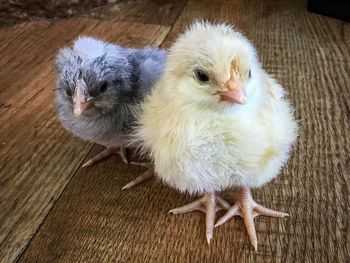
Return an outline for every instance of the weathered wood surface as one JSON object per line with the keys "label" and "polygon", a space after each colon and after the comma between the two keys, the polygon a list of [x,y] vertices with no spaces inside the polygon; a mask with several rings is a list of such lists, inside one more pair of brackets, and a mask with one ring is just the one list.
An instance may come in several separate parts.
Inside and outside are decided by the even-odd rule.
{"label": "weathered wood surface", "polygon": [[0,0],[0,27],[12,25],[21,21],[44,19],[49,19],[51,20],[81,16],[100,19],[116,19],[131,22],[159,24],[169,26],[173,24],[182,10],[187,0],[98,0],[89,1],[85,0],[67,0],[63,1],[51,0],[46,1],[18,0],[6,1],[8,0]]}
{"label": "weathered wood surface", "polygon": [[[31,99],[42,86],[53,86],[52,70],[47,68],[54,53],[43,54],[41,59],[34,56],[40,65],[25,60],[28,65],[19,65],[24,59],[13,62],[20,49],[4,53],[13,70],[0,63],[0,68],[8,73],[1,75],[0,82],[12,72],[17,72],[15,86],[22,90],[17,94],[12,89],[0,85],[1,92],[9,95],[0,98],[13,106],[2,103],[1,110],[14,111],[0,124],[13,125],[7,132],[13,145],[18,144],[28,157],[26,159],[9,144],[1,145],[1,156],[7,155],[6,162],[1,162],[0,178],[1,182],[0,200],[8,212],[5,217],[8,231],[18,243],[7,241],[0,246],[0,255],[19,255],[38,226],[38,222],[43,222],[18,262],[348,262],[350,255],[350,215],[348,206],[350,193],[350,87],[350,25],[345,22],[306,12],[306,1],[261,1],[257,0],[241,1],[236,0],[200,1],[189,0],[162,46],[168,47],[189,22],[198,17],[216,21],[227,21],[240,27],[256,45],[261,59],[267,71],[275,75],[285,87],[296,110],[296,115],[300,122],[300,136],[290,161],[277,179],[260,189],[254,191],[255,200],[272,208],[288,212],[291,216],[285,219],[256,218],[259,243],[258,253],[254,252],[250,245],[241,219],[237,217],[214,231],[214,240],[209,248],[204,237],[204,216],[201,212],[175,216],[166,213],[170,209],[187,203],[195,198],[178,193],[155,180],[147,182],[128,191],[120,191],[121,187],[132,178],[141,173],[141,168],[124,165],[118,155],[87,169],[78,169],[80,163],[96,154],[102,147],[96,146],[86,155],[90,147],[64,132],[54,120],[52,105],[46,103],[52,94],[48,91],[42,99]],[[158,46],[169,28],[152,26],[154,39],[148,36],[142,25],[125,23],[123,29],[114,29],[120,32],[126,31],[134,37],[126,37],[124,32],[107,38],[133,45],[135,41],[142,44],[149,41]],[[38,213],[38,207],[50,206],[60,197],[46,218],[28,218],[28,213]],[[98,36],[113,34],[107,22],[100,22],[91,30]],[[45,35],[53,41],[46,49],[61,45],[74,36],[73,32],[62,41],[51,31]],[[39,124],[36,135],[24,137],[31,122]],[[32,171],[12,179],[17,173],[16,164],[22,172],[24,166]],[[43,142],[47,148],[36,150],[36,155],[28,151],[42,146]],[[30,225],[31,234],[24,235],[26,224]],[[25,33],[17,33],[23,39],[19,44],[26,40]],[[47,177],[59,178],[64,183],[59,183]],[[75,25],[70,27],[71,31],[79,31]],[[24,160],[36,158],[29,164]],[[5,37],[0,33],[1,44]],[[33,38],[38,34],[33,28]],[[40,196],[33,201],[33,194]],[[7,262],[11,262],[15,257],[8,258]],[[6,33],[15,40],[10,31]],[[48,77],[39,78],[41,73]],[[3,84],[11,85],[12,80]],[[40,215],[47,214],[48,208]],[[0,220],[0,230],[4,227]],[[28,137],[27,144],[22,142]],[[69,181],[63,193],[59,195]],[[55,133],[54,140],[49,140]]]}
{"label": "weathered wood surface", "polygon": [[11,262],[19,256],[69,181],[80,166],[92,145],[81,141],[67,133],[56,120],[53,101],[53,92],[55,85],[55,76],[53,66],[53,59],[59,47],[70,44],[72,40],[80,34],[89,34],[110,41],[114,41],[133,47],[141,47],[147,44],[157,46],[162,42],[170,28],[157,25],[150,25],[113,21],[104,22],[84,18],[52,23],[44,22],[35,22],[22,24],[13,28],[8,28],[0,31],[1,46],[0,69],[0,158],[1,162],[0,171],[0,262]]}
{"label": "weathered wood surface", "polygon": [[187,0],[135,0],[131,1],[125,0],[123,1],[119,1],[114,4],[92,9],[85,13],[84,16],[92,17],[102,19],[108,19],[112,18],[124,21],[132,22],[157,24],[169,26],[173,25],[183,8]]}

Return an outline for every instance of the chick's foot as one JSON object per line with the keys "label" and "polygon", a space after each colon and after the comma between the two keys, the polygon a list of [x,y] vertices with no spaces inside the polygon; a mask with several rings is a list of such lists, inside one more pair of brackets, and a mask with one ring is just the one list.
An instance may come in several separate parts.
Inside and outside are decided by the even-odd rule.
{"label": "chick's foot", "polygon": [[181,214],[190,212],[198,210],[206,213],[206,237],[209,245],[213,235],[213,231],[215,219],[215,215],[216,211],[223,209],[228,210],[230,209],[231,205],[218,195],[214,193],[206,193],[203,197],[191,203],[181,207],[170,210],[169,213],[177,214]]}
{"label": "chick's foot", "polygon": [[125,148],[121,146],[112,146],[110,147],[109,147],[91,159],[86,162],[82,167],[90,166],[100,161],[101,160],[106,158],[112,155],[113,154],[120,154],[121,157],[124,163],[129,163],[126,153]]}
{"label": "chick's foot", "polygon": [[[129,189],[141,183],[146,180],[150,179],[151,178],[155,176],[154,171],[153,169],[149,169],[135,179],[130,182],[129,183],[122,187],[122,191],[123,190]],[[134,164],[136,163],[132,163],[130,164]],[[147,165],[143,165],[141,166],[145,166]]]}
{"label": "chick's foot", "polygon": [[289,215],[286,213],[280,212],[269,209],[259,204],[254,201],[251,192],[249,188],[242,187],[239,192],[235,194],[237,201],[234,206],[232,206],[224,216],[218,220],[215,226],[216,227],[221,225],[228,221],[231,217],[236,216],[240,216],[243,218],[244,222],[250,241],[252,245],[257,252],[257,238],[256,231],[254,223],[254,218],[260,215],[268,216],[273,217],[285,217]]}

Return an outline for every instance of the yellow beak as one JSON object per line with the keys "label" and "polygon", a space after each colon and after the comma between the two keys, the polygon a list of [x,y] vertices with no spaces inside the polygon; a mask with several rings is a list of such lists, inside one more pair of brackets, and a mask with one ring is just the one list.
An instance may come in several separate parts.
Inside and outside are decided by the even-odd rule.
{"label": "yellow beak", "polygon": [[221,100],[223,101],[227,101],[232,103],[243,104],[246,102],[246,98],[245,94],[244,85],[242,81],[239,77],[237,77],[235,73],[231,70],[231,75],[229,80],[224,84],[226,91],[222,92],[220,92]]}

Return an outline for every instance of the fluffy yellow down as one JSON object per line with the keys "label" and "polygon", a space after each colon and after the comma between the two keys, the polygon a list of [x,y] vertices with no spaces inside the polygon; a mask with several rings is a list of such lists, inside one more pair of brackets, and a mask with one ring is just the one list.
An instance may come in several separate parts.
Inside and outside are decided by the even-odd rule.
{"label": "fluffy yellow down", "polygon": [[[144,103],[139,118],[139,124],[134,135],[134,139],[141,142],[153,161],[157,175],[166,183],[184,192],[195,193],[218,191],[237,186],[258,187],[276,177],[283,164],[287,161],[290,149],[297,136],[297,125],[292,114],[293,110],[285,98],[283,88],[273,79],[263,71],[256,57],[254,48],[244,36],[228,26],[197,22],[184,34],[179,39],[170,50],[164,74]],[[243,105],[234,105],[227,102],[221,102],[219,96],[214,93],[220,89],[220,83],[229,77],[229,67],[234,60],[243,68],[252,69],[252,78],[246,82],[247,103]],[[198,66],[210,72],[211,84],[203,88],[194,78],[192,72]]]}

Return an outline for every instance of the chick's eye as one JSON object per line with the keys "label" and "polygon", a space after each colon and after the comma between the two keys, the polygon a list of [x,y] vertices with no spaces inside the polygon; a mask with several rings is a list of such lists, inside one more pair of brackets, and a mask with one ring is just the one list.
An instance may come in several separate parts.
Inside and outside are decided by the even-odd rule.
{"label": "chick's eye", "polygon": [[208,73],[203,70],[199,69],[197,69],[194,71],[195,77],[196,78],[198,82],[203,83],[207,83],[209,82],[209,78]]}
{"label": "chick's eye", "polygon": [[66,95],[70,97],[71,95],[72,97],[72,91],[69,89],[64,90],[66,91]]}
{"label": "chick's eye", "polygon": [[108,84],[109,83],[105,82],[100,86],[100,92],[102,93],[106,91],[108,86]]}
{"label": "chick's eye", "polygon": [[249,80],[251,77],[251,70],[249,70],[248,75]]}

